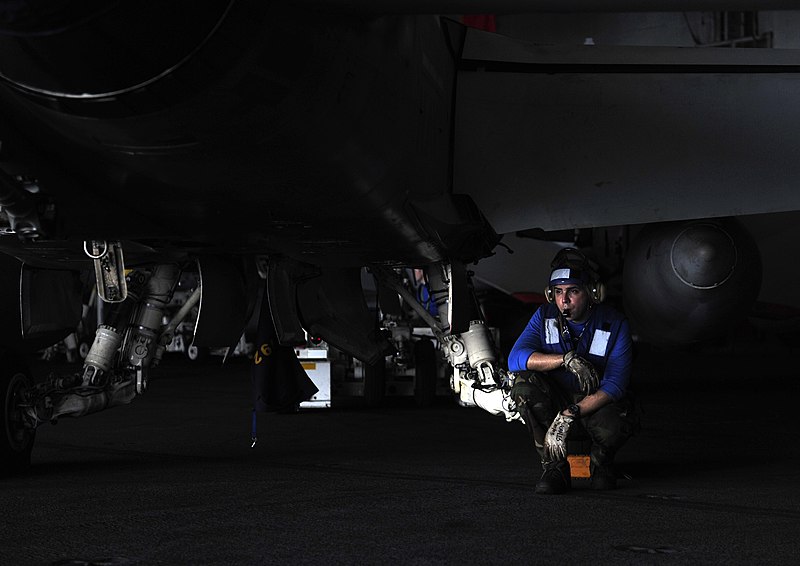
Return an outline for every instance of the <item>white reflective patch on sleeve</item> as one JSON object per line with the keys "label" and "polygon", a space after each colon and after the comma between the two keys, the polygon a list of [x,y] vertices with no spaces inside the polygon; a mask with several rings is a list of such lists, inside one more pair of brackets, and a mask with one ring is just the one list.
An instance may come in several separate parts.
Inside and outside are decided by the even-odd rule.
{"label": "white reflective patch on sleeve", "polygon": [[598,356],[605,356],[609,340],[610,340],[611,332],[597,329],[594,333],[589,353]]}
{"label": "white reflective patch on sleeve", "polygon": [[555,344],[559,343],[559,339],[560,333],[558,327],[557,322],[555,318],[545,318],[545,324],[546,344]]}

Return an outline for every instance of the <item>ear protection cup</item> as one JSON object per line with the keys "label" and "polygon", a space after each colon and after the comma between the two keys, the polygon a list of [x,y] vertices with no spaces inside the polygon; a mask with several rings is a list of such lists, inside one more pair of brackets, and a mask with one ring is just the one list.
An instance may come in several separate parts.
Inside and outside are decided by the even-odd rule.
{"label": "ear protection cup", "polygon": [[594,303],[601,303],[605,300],[606,296],[606,288],[605,284],[598,280],[597,280],[592,283],[590,290],[590,295]]}
{"label": "ear protection cup", "polygon": [[[592,279],[588,285],[588,289],[592,303],[600,303],[604,301],[606,297],[606,285],[600,281],[598,273],[591,265],[588,259],[580,250],[571,247],[560,250],[556,255],[551,263],[551,269],[555,270],[559,268],[566,267],[578,269],[589,273]],[[554,295],[551,285],[545,289],[544,295],[548,303],[554,303]]]}
{"label": "ear protection cup", "polygon": [[[602,303],[606,297],[606,285],[599,281],[593,281],[589,288],[589,292],[592,302],[597,303]],[[555,299],[552,287],[547,287],[544,291],[544,295],[547,303],[553,303]]]}

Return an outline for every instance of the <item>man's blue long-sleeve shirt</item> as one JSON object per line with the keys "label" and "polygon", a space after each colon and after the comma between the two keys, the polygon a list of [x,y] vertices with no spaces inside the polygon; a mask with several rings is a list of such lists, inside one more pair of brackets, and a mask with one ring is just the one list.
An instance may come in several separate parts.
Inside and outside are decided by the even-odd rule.
{"label": "man's blue long-sleeve shirt", "polygon": [[[599,389],[618,402],[626,393],[632,370],[632,343],[627,319],[613,307],[600,304],[592,307],[588,318],[582,325],[567,321],[570,335],[578,343],[575,347],[576,353],[593,364],[601,378]],[[558,310],[554,304],[544,304],[536,311],[517,340],[509,355],[508,364],[510,371],[524,371],[530,355],[535,352],[563,354],[573,348],[561,333],[558,322]],[[576,393],[582,391],[577,378],[565,368],[561,367],[548,373],[567,391]]]}

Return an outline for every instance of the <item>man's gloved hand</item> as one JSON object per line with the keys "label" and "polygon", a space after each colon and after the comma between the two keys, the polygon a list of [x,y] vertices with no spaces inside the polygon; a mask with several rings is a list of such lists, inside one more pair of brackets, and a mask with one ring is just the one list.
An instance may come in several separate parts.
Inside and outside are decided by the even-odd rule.
{"label": "man's gloved hand", "polygon": [[567,445],[567,437],[569,430],[574,418],[570,416],[566,416],[559,413],[556,417],[546,433],[544,444],[544,462],[554,462],[566,459]]}
{"label": "man's gloved hand", "polygon": [[600,379],[595,369],[591,363],[577,355],[574,351],[569,351],[564,356],[564,367],[577,377],[584,394],[588,395],[594,392],[599,385]]}

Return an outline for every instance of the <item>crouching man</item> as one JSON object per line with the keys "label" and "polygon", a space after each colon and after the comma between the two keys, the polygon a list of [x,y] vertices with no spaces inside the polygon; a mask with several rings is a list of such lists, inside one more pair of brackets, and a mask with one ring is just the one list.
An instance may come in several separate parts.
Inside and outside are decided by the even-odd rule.
{"label": "crouching man", "polygon": [[578,250],[568,248],[556,254],[546,294],[549,301],[536,311],[511,350],[508,362],[509,370],[517,375],[511,392],[520,413],[531,434],[542,460],[543,473],[536,486],[536,494],[561,494],[571,488],[570,469],[566,456],[567,436],[578,420],[592,440],[590,459],[591,487],[595,489],[616,489],[616,475],[613,464],[616,453],[634,432],[636,424],[628,389],[632,368],[632,344],[628,322],[624,316],[611,306],[601,304],[603,297],[603,287],[588,261]]}

